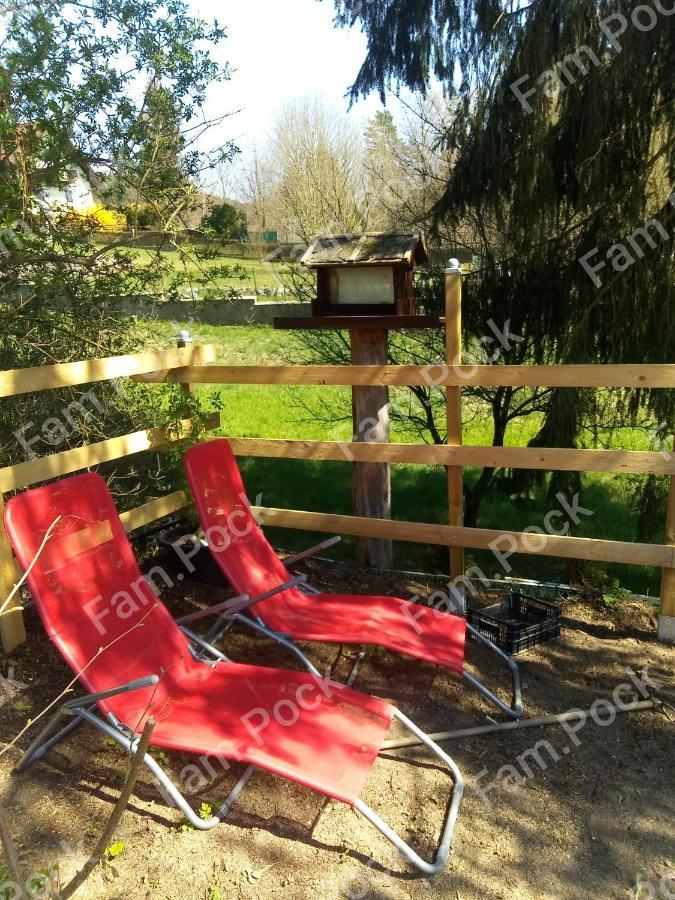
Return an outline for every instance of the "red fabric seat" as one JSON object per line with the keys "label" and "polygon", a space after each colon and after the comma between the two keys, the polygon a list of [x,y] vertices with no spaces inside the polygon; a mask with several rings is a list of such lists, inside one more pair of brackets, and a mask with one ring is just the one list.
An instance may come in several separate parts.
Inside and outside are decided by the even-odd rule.
{"label": "red fabric seat", "polygon": [[[309,595],[294,587],[259,603],[251,610],[272,628],[297,640],[353,644],[374,644],[442,666],[459,674],[463,674],[466,633],[466,623],[463,618],[388,596],[340,595],[329,594]],[[214,559],[237,593],[246,593],[254,597],[288,581],[292,577],[270,545],[252,514],[235,457],[227,439],[217,439],[192,446],[183,456],[187,478]]]}
{"label": "red fabric seat", "polygon": [[304,673],[221,662],[214,666],[194,660],[187,640],[140,571],[105,482],[96,474],[83,474],[23,493],[7,502],[4,516],[7,533],[24,570],[29,568],[49,528],[56,521],[51,534],[26,579],[48,634],[90,692],[99,692],[151,674],[161,675],[158,686],[116,696],[98,704],[102,712],[111,712],[138,734],[150,714],[158,721],[151,740],[154,745],[252,763],[352,805],[359,794],[390,725],[395,710],[390,704]]}

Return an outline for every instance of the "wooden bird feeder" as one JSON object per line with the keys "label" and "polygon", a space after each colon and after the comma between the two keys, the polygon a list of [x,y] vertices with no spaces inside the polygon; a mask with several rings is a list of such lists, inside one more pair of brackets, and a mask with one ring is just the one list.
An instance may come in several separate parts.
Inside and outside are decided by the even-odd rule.
{"label": "wooden bird feeder", "polygon": [[[301,263],[317,272],[317,288],[310,317],[274,319],[276,329],[348,330],[350,334],[351,360],[353,365],[383,366],[388,364],[388,331],[442,327],[439,316],[417,315],[413,276],[415,267],[429,260],[422,235],[397,233],[342,235],[315,238],[302,258]],[[385,385],[352,387],[353,441],[390,443],[389,390]],[[355,515],[370,518],[391,518],[390,468],[388,463],[353,462],[353,506]],[[362,537],[358,542],[358,559],[361,564],[386,569],[393,566],[392,541]]]}
{"label": "wooden bird feeder", "polygon": [[406,329],[438,327],[440,323],[437,316],[418,316],[413,281],[414,268],[429,261],[424,241],[420,234],[378,233],[357,235],[350,234],[315,238],[301,259],[303,265],[316,271],[317,280],[316,297],[312,300],[312,317],[275,319],[275,328],[330,329]]}

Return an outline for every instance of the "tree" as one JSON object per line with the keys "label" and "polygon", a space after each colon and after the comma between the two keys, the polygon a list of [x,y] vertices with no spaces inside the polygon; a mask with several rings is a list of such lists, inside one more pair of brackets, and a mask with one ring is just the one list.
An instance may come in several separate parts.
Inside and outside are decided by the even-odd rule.
{"label": "tree", "polygon": [[379,110],[368,123],[365,134],[365,155],[364,162],[366,178],[366,195],[368,199],[369,217],[369,225],[371,229],[383,231],[400,229],[401,225],[398,213],[405,192],[406,182],[405,173],[402,167],[402,159],[404,155],[404,147],[391,112]]}
{"label": "tree", "polygon": [[[35,200],[37,187],[58,183],[73,163],[106,175],[106,192],[119,199],[128,192],[160,208],[165,225],[175,221],[190,203],[199,174],[233,151],[229,145],[213,159],[197,151],[193,142],[206,126],[201,112],[208,86],[229,74],[210,59],[208,47],[225,36],[221,28],[190,17],[183,0],[118,0],[88,3],[61,1],[15,5],[4,14],[0,58],[0,316],[2,327],[0,365],[4,369],[113,354],[148,345],[152,339],[137,322],[115,316],[110,310],[111,297],[161,292],[168,270],[159,255],[143,267],[118,243],[101,245],[96,239],[97,223],[81,216],[53,217]],[[0,410],[3,426],[2,454],[5,464],[21,460],[30,452],[45,453],[133,426],[180,414],[186,402],[170,387],[161,404],[151,403],[143,385],[121,388],[105,383],[93,389],[87,411],[60,429],[46,427],[71,400],[82,401],[81,391],[57,392],[16,398]],[[134,468],[125,473],[127,495],[139,491]],[[172,160],[169,173],[158,171],[158,159]],[[171,122],[168,136],[159,137],[162,123]],[[35,434],[39,437],[26,451],[27,438]],[[143,83],[152,85],[152,91],[138,90]],[[154,474],[166,477],[159,463]]]}
{"label": "tree", "polygon": [[[335,0],[340,25],[361,25],[368,39],[368,53],[352,88],[352,98],[402,85],[425,96],[433,77],[441,80],[449,97],[456,98],[456,111],[444,129],[443,145],[453,160],[430,216],[436,231],[469,230],[483,263],[473,285],[469,313],[480,310],[481,323],[467,321],[467,327],[486,334],[486,322],[511,320],[511,329],[527,339],[516,351],[531,350],[531,362],[666,362],[675,350],[672,291],[674,201],[671,192],[675,174],[673,96],[675,54],[673,9],[659,0],[637,7],[619,0],[583,0],[569,5],[553,0],[532,0],[528,3],[482,0],[377,0],[366,5],[355,0]],[[592,407],[588,392],[558,390],[550,394],[541,430],[532,443],[539,446],[573,446]],[[636,423],[644,407],[654,424],[672,420],[672,399],[664,390],[628,394],[621,402]],[[554,492],[570,476],[560,475],[550,481]]]}
{"label": "tree", "polygon": [[275,204],[283,226],[293,236],[306,242],[319,233],[336,233],[366,230],[368,225],[367,212],[364,208],[364,184],[361,147],[358,134],[346,117],[333,112],[314,99],[300,99],[290,103],[282,109],[276,121],[267,153],[267,163],[273,172]]}
{"label": "tree", "polygon": [[[444,137],[457,158],[435,211],[435,222],[456,221],[469,211],[500,232],[502,246],[490,264],[489,287],[498,286],[507,270],[512,303],[523,308],[526,322],[541,340],[541,355],[561,361],[665,361],[673,351],[672,245],[654,225],[651,238],[638,230],[655,217],[666,232],[674,214],[670,196],[675,174],[673,101],[674,11],[661,2],[635,10],[621,0],[582,0],[572,5],[553,0],[533,0],[529,3],[435,0],[386,0],[365,4],[352,0],[335,0],[340,24],[361,24],[368,37],[368,55],[351,90],[353,98],[375,89],[383,93],[393,83],[426,93],[432,73],[458,96],[458,110]],[[624,240],[643,245],[625,257],[616,245]],[[601,265],[602,277],[594,279],[579,261]],[[657,391],[648,400],[663,413],[667,398]],[[532,303],[532,288],[536,286],[538,303]],[[517,293],[529,287],[519,304]],[[556,431],[552,418],[546,427]]]}
{"label": "tree", "polygon": [[246,216],[229,202],[214,204],[208,213],[202,218],[201,227],[212,231],[220,237],[228,239],[239,238],[246,232]]}

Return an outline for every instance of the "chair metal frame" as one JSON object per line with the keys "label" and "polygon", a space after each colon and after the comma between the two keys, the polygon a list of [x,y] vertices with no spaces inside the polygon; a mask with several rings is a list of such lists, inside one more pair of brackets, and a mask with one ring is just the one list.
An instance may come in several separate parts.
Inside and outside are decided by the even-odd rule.
{"label": "chair metal frame", "polygon": [[[140,738],[129,726],[122,722],[111,712],[104,717],[94,711],[99,701],[121,694],[156,685],[161,678],[155,674],[101,692],[89,694],[64,702],[34,739],[14,769],[20,773],[45,756],[59,742],[85,721],[122,747],[128,753],[136,753]],[[426,861],[389,825],[369,806],[360,799],[355,800],[354,808],[388,840],[394,845],[409,863],[426,876],[437,875],[447,864],[464,787],[464,780],[455,761],[397,708],[393,715],[405,728],[422,741],[450,772],[453,783],[445,819],[437,850],[432,862]],[[152,773],[163,797],[178,808],[196,830],[210,830],[222,822],[255,772],[257,766],[249,765],[234,785],[219,810],[207,819],[200,818],[170,777],[150,753],[146,753],[143,762]],[[249,623],[254,629],[266,634],[268,630],[241,613],[262,599],[242,596],[208,608],[177,621],[192,645],[191,651],[196,660],[210,666],[227,665],[231,660],[206,639],[199,637],[186,627],[187,623],[210,615],[229,616],[231,622],[237,619]],[[304,660],[310,672],[320,678],[320,673],[293,643],[276,634],[276,640]],[[69,718],[69,722],[63,727],[62,721]]]}
{"label": "chair metal frame", "polygon": [[[512,719],[517,720],[521,718],[523,713],[522,692],[519,667],[513,659],[467,622],[466,627],[468,633],[497,657],[510,671],[512,683],[512,706],[506,704],[490,689],[472,674],[464,670],[462,676],[467,682],[506,715]],[[241,614],[238,619],[250,628],[290,649],[311,672],[317,672],[312,663],[288,635],[277,631],[268,626],[259,615],[254,618]],[[322,592],[311,584],[305,575],[299,575],[251,600],[248,605],[252,606],[264,599],[269,599],[275,595],[293,587],[299,587],[308,595],[320,595]],[[341,536],[335,536],[283,561],[287,567],[310,558],[320,552],[333,546],[341,541]],[[230,615],[226,615],[209,630],[206,639],[212,644],[216,644],[233,623]],[[365,646],[361,648],[346,683],[350,687],[354,682],[359,665],[365,654]],[[178,620],[179,625],[191,621],[201,616],[197,615]],[[198,538],[204,547],[209,548],[205,538]],[[232,601],[221,604],[224,613]],[[219,608],[211,607],[214,612]]]}

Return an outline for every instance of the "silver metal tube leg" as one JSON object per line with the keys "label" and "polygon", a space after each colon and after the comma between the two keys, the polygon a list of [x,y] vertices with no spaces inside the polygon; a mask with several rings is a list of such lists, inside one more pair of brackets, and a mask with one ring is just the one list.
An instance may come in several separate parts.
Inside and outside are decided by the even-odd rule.
{"label": "silver metal tube leg", "polygon": [[[218,825],[229,810],[246,782],[250,779],[252,772],[248,774],[248,768],[217,814],[206,819],[199,818],[169,777],[162,768],[150,754],[146,753],[144,759],[144,763],[155,776],[159,783],[162,794],[180,810],[192,826],[199,830],[209,830]],[[114,740],[129,752],[135,752],[140,736],[135,737],[133,741],[89,710],[81,709],[79,713],[85,720]],[[237,791],[235,797],[230,800],[233,791]],[[239,787],[244,778],[247,780]]]}
{"label": "silver metal tube leg", "polygon": [[467,632],[502,660],[510,670],[512,677],[512,708],[504,703],[488,688],[470,673],[464,672],[464,678],[474,687],[509,717],[516,719],[522,718],[523,708],[519,668],[515,661],[472,626],[467,623]]}
{"label": "silver metal tube leg", "polygon": [[460,771],[454,760],[436,744],[406,716],[397,710],[396,718],[437,756],[450,770],[453,780],[453,788],[444,826],[434,861],[430,863],[421,858],[400,836],[363,801],[357,800],[353,806],[387,838],[412,865],[425,875],[432,876],[441,872],[446,865],[449,856],[464,788],[464,782]]}
{"label": "silver metal tube leg", "polygon": [[62,718],[70,717],[72,714],[59,709],[51,718],[47,724],[40,732],[26,751],[15,767],[15,772],[22,772],[29,766],[46,755],[49,750],[81,724],[82,718],[78,715],[65,726],[53,734]]}

